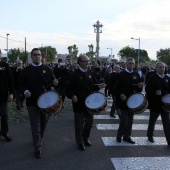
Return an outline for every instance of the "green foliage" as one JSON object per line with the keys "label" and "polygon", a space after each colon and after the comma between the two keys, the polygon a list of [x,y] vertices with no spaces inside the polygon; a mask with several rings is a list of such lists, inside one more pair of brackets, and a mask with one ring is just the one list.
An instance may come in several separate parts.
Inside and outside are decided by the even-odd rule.
{"label": "green foliage", "polygon": [[[45,56],[45,58],[49,61],[47,62],[51,62],[55,60],[55,57],[57,54],[56,48],[55,48],[51,46],[46,46],[48,47],[39,47],[40,50],[43,56]],[[47,55],[46,57],[46,53],[47,51]]]}
{"label": "green foliage", "polygon": [[71,55],[71,60],[73,63],[77,61],[78,55],[78,51],[79,51],[77,46],[74,44],[73,46],[69,46],[68,49],[70,57]]}
{"label": "green foliage", "polygon": [[94,48],[93,44],[90,44],[89,46],[88,44],[89,50],[90,51],[85,54],[91,59],[89,60],[94,60],[95,58],[95,52],[93,52],[93,48]]}
{"label": "green foliage", "polygon": [[23,61],[25,64],[27,57],[28,53],[27,51],[25,55],[25,51],[18,48],[19,49],[14,48],[13,50],[12,48],[8,54],[9,62],[15,62],[19,56],[19,59]]}
{"label": "green foliage", "polygon": [[[133,47],[127,46],[125,47],[124,47],[120,50],[118,54],[120,58],[121,59],[129,57],[133,57],[134,58],[136,63],[138,63],[138,49],[134,49]],[[144,61],[148,61],[150,60],[148,56],[148,54],[146,50],[141,50],[140,48],[140,56],[139,54],[140,59],[139,57],[140,64],[146,62]]]}
{"label": "green foliage", "polygon": [[157,58],[158,60],[163,62],[167,64],[168,65],[170,65],[170,48],[164,48],[166,49],[161,49],[158,51],[157,52]]}

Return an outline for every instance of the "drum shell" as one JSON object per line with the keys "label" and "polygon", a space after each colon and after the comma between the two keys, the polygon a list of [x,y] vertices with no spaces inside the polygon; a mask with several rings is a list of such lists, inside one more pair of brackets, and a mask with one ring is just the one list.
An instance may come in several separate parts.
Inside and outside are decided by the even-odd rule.
{"label": "drum shell", "polygon": [[53,91],[47,91],[45,92],[39,96],[38,100],[37,101],[37,106],[38,104],[38,102],[41,97],[46,93],[51,92],[55,92],[56,94],[57,96],[58,94],[58,100],[56,100],[54,104],[46,108],[41,108],[38,106],[39,107],[42,111],[42,113],[48,116],[51,116],[56,114],[61,110],[62,106],[62,101],[57,92]]}
{"label": "drum shell", "polygon": [[170,100],[170,94],[167,94],[163,96],[162,99],[162,107],[165,112],[170,112],[170,103],[167,103],[164,101],[163,100],[166,96],[169,97]]}
{"label": "drum shell", "polygon": [[86,105],[86,101],[88,98],[90,96],[94,94],[102,94],[104,97],[103,93],[97,92],[96,93],[92,93],[86,97],[85,102],[86,107],[88,112],[89,112],[89,114],[95,115],[99,115],[104,111],[107,109],[107,101],[105,97],[104,96],[105,100],[104,103],[100,106],[97,108],[90,108]]}
{"label": "drum shell", "polygon": [[143,95],[144,99],[143,97],[143,101],[141,105],[135,108],[130,108],[128,105],[128,101],[130,98],[131,97],[134,95],[137,94],[136,92],[135,94],[133,94],[130,96],[129,97],[126,102],[127,106],[129,109],[129,110],[135,114],[139,114],[144,112],[148,107],[148,102],[146,98],[142,93],[138,93],[138,94],[139,94]]}

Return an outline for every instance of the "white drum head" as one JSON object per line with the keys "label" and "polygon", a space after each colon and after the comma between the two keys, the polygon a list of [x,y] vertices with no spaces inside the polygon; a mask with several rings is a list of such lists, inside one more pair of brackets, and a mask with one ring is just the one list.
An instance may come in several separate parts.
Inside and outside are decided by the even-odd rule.
{"label": "white drum head", "polygon": [[170,104],[170,94],[167,94],[162,97],[162,102],[166,104]]}
{"label": "white drum head", "polygon": [[134,109],[140,106],[140,104],[141,106],[144,100],[144,95],[140,93],[135,93],[137,94],[134,94],[128,98],[127,102],[127,106],[131,109]]}
{"label": "white drum head", "polygon": [[101,93],[95,93],[91,94],[86,98],[85,103],[86,107],[90,108],[91,109],[95,109],[99,108],[104,105],[105,101],[106,101],[105,96]]}
{"label": "white drum head", "polygon": [[58,101],[59,97],[59,96],[56,92],[52,91],[48,91],[48,92],[43,93],[39,98],[37,102],[38,107],[42,109],[44,109],[48,108],[52,106]]}

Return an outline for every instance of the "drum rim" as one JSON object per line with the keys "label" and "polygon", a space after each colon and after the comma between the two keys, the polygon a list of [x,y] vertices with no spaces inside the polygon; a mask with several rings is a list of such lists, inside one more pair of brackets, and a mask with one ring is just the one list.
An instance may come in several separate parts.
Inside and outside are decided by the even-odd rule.
{"label": "drum rim", "polygon": [[[86,99],[91,95],[95,93],[98,93],[103,95],[105,100],[106,101],[107,101],[106,97],[105,96],[102,92],[94,92],[90,93],[85,99],[85,103],[84,101],[86,107],[90,109],[98,109],[96,108],[91,108],[87,107],[86,103]],[[106,102],[103,103],[104,105],[105,103]]]}
{"label": "drum rim", "polygon": [[135,108],[130,108],[128,105],[128,101],[130,98],[132,96],[136,94],[141,94],[144,98],[145,99],[144,93],[143,95],[141,92],[136,92],[138,93],[134,93],[129,96],[126,101],[126,104],[129,109],[133,109]]}
{"label": "drum rim", "polygon": [[53,92],[57,94],[59,99],[59,95],[56,91],[52,90],[49,90],[44,92],[38,97],[37,102],[37,106],[41,109],[47,109],[51,107],[51,106],[44,108],[40,108],[38,104],[38,101],[42,95],[48,92]]}
{"label": "drum rim", "polygon": [[163,97],[164,98],[169,95],[170,97],[170,93],[163,95],[162,98],[162,102],[165,104],[170,105],[170,103],[166,103],[163,101]]}

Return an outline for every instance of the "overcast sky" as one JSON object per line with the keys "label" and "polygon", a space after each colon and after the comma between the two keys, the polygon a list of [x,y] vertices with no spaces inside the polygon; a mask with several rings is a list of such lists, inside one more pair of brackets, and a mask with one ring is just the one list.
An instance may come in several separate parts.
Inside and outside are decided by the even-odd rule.
{"label": "overcast sky", "polygon": [[99,20],[103,25],[102,32],[100,35],[100,56],[108,56],[111,52],[108,48],[112,48],[112,53],[113,55],[117,56],[118,51],[122,48],[128,45],[134,48],[138,48],[139,42],[138,40],[132,40],[131,37],[138,38],[140,37],[141,41],[140,47],[148,52],[150,59],[156,59],[156,51],[158,51],[162,48],[170,48],[170,0],[7,0],[0,0],[0,19],[1,23],[0,30],[0,49],[6,49],[7,45],[6,34],[9,33],[8,39],[9,48],[24,48],[24,39],[27,38],[27,50],[30,51],[33,47],[48,46],[54,46],[59,54],[64,54],[68,53],[67,47],[71,45],[76,44],[79,49],[79,53],[84,53],[88,51],[88,45],[93,44],[96,49],[96,36],[94,32],[93,24]]}

